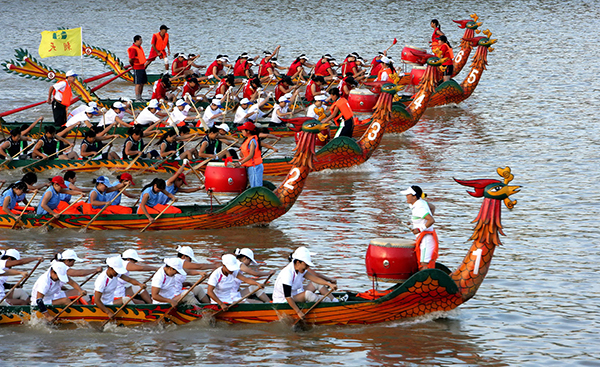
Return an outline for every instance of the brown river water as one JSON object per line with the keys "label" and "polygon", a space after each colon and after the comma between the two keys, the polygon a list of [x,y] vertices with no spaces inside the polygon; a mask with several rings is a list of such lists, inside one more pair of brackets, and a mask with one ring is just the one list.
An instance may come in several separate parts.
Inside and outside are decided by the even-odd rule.
{"label": "brown river water", "polygon": [[[216,261],[222,254],[243,246],[252,247],[264,270],[284,267],[288,252],[301,245],[310,246],[317,269],[337,278],[342,289],[364,290],[371,287],[364,266],[365,251],[371,238],[408,235],[398,219],[408,220],[410,212],[400,190],[414,183],[423,187],[437,207],[436,224],[441,243],[439,260],[453,270],[465,256],[481,199],[471,197],[453,179],[497,178],[496,167],[511,166],[515,184],[523,186],[514,210],[503,209],[504,245],[497,250],[488,275],[475,297],[452,312],[370,326],[318,327],[307,333],[295,333],[284,323],[256,326],[191,324],[183,327],[151,328],[114,328],[102,334],[91,328],[57,329],[33,325],[0,328],[0,365],[167,365],[393,365],[487,365],[491,366],[600,365],[599,262],[600,232],[598,222],[600,195],[596,187],[598,181],[600,84],[597,47],[591,40],[600,25],[597,1],[520,1],[516,2],[428,1],[276,1],[250,2],[222,1],[126,2],[49,1],[17,2],[0,0],[3,40],[0,44],[0,60],[11,60],[14,48],[26,48],[36,57],[40,31],[83,26],[84,41],[111,50],[124,60],[133,35],[142,34],[147,52],[151,36],[163,22],[170,27],[172,52],[200,53],[205,64],[220,52],[234,58],[243,51],[255,54],[282,44],[280,60],[287,66],[297,54],[304,52],[313,60],[327,52],[340,59],[354,50],[369,59],[397,38],[399,42],[389,52],[398,61],[404,44],[426,47],[431,34],[430,19],[437,18],[454,46],[463,34],[451,21],[476,13],[498,41],[489,57],[489,65],[474,95],[462,104],[429,109],[418,125],[404,134],[386,135],[379,149],[367,163],[351,170],[311,173],[305,189],[292,210],[266,228],[239,228],[210,231],[176,231],[140,233],[115,231],[80,233],[72,230],[0,232],[0,248],[15,247],[25,256],[50,256],[59,249],[72,248],[88,260],[76,267],[98,266],[109,255],[134,247],[150,261],[172,255],[176,245],[190,245],[202,261]],[[46,99],[49,83],[25,79],[2,72],[0,76],[0,111],[4,111]],[[57,69],[82,71],[80,58],[54,57],[41,61]],[[99,96],[133,96],[133,87],[120,81],[99,90]],[[12,115],[8,120],[31,121],[42,114],[51,120],[49,105]],[[83,77],[95,76],[106,70],[97,60],[83,59]],[[181,196],[184,202],[206,202],[203,194]],[[89,186],[94,175],[81,173],[78,184]],[[0,179],[14,180],[20,175],[2,170]],[[160,72],[160,63],[154,62],[150,71]],[[286,151],[292,148],[291,140],[280,145]],[[147,182],[153,177],[147,174],[138,181]],[[462,82],[466,70],[455,78]]]}

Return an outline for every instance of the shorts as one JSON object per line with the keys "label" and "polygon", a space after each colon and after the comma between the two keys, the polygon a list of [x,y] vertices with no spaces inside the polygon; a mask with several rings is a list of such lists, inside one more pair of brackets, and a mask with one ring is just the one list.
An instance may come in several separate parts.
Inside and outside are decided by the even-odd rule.
{"label": "shorts", "polygon": [[433,236],[434,235],[424,235],[424,236],[421,241],[420,248],[421,252],[419,255],[419,262],[425,263],[429,263],[432,260],[433,252],[435,248],[435,242]]}
{"label": "shorts", "polygon": [[147,78],[146,70],[144,69],[135,69],[134,71],[133,69],[134,83],[135,85],[141,84],[143,85],[147,83],[148,79]]}
{"label": "shorts", "polygon": [[442,65],[446,67],[446,68],[443,73],[444,76],[452,76],[453,74],[454,69],[454,65],[453,64],[451,65]]}

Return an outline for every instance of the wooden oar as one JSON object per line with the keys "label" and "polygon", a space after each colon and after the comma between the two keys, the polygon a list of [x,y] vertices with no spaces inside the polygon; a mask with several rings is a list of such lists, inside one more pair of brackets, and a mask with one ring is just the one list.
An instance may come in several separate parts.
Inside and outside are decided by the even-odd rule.
{"label": "wooden oar", "polygon": [[164,319],[167,314],[168,314],[179,305],[179,303],[183,301],[191,291],[208,277],[209,276],[205,274],[184,293],[180,298],[176,305],[170,307],[168,311],[162,314],[161,317],[154,323],[158,324]]}
{"label": "wooden oar", "polygon": [[24,275],[19,282],[14,285],[11,289],[11,290],[7,292],[0,302],[0,304],[8,298],[9,294],[15,290],[18,286],[25,283],[41,263],[44,259],[40,259],[34,267],[29,273]]}
{"label": "wooden oar", "polygon": [[[268,157],[274,153],[275,152],[273,149],[273,151],[269,153],[262,157],[264,159]],[[272,145],[271,143],[271,147],[272,147],[280,140],[276,140]],[[270,149],[272,148],[268,148],[265,152],[265,153]]]}
{"label": "wooden oar", "polygon": [[334,289],[330,289],[328,293],[323,296],[323,297],[313,304],[314,305],[311,307],[304,313],[304,317],[298,319],[293,325],[293,329],[297,332],[297,329],[304,330],[306,330],[307,326],[305,319],[308,314],[309,313],[319,304],[332,293],[333,293]]}
{"label": "wooden oar", "polygon": [[37,160],[34,162],[25,166],[26,167],[22,167],[22,168],[23,173],[25,169],[29,167],[40,163],[50,158],[55,155],[61,155],[59,154],[71,148],[71,146],[68,146],[64,148],[41,159]]}
{"label": "wooden oar", "polygon": [[179,129],[176,122],[175,121],[172,117],[171,113],[170,113],[168,108],[167,108],[163,102],[161,102],[161,106],[165,109],[170,120],[172,121],[173,125],[172,127],[175,129],[177,135],[179,135]]}
{"label": "wooden oar", "polygon": [[[234,306],[242,302],[246,299],[258,292],[260,290],[264,288],[265,287],[261,288],[258,288],[236,301],[229,305],[228,309],[230,309]],[[266,280],[264,281],[262,285],[265,286],[273,275],[274,274],[270,274]],[[213,317],[224,311],[222,309],[212,314]]]}
{"label": "wooden oar", "polygon": [[5,161],[0,164],[0,168],[1,168],[11,162],[14,158],[18,157],[21,153],[28,149],[37,143],[37,141],[35,141],[33,142],[14,155],[9,159],[5,159]]}
{"label": "wooden oar", "polygon": [[188,69],[196,59],[200,57],[200,55],[197,55],[197,56],[190,60],[189,60],[187,65],[180,71],[176,75],[169,79],[171,80],[178,79],[182,73],[186,71],[186,69]]}
{"label": "wooden oar", "polygon": [[[74,304],[81,298],[85,295],[81,294],[78,296],[66,306],[57,314],[53,318],[50,323],[55,323],[58,319],[68,308]],[[78,286],[82,287],[97,274],[101,272],[102,271],[97,271],[92,274],[82,283]]]}
{"label": "wooden oar", "polygon": [[83,227],[80,231],[81,233],[85,233],[93,221],[105,211],[123,192],[129,186],[128,182],[118,193],[115,197],[114,197],[102,207],[98,213],[87,223],[85,227]]}
{"label": "wooden oar", "polygon": [[135,122],[136,118],[135,111],[133,106],[133,102],[130,100],[128,103],[130,107],[131,112],[132,112],[133,119]]}
{"label": "wooden oar", "polygon": [[206,123],[202,117],[195,104],[192,98],[188,93],[185,97],[184,95],[185,100],[192,105],[196,112],[198,118],[201,123],[202,127],[205,131],[208,131],[209,129],[208,125]]}
{"label": "wooden oar", "polygon": [[[21,222],[21,219],[27,209],[32,201],[34,199],[38,192],[37,188],[36,190],[34,190],[33,194],[29,201],[26,204],[26,205],[20,214],[16,219],[14,224],[12,225],[11,229],[14,229],[17,224],[17,223]],[[1,189],[1,184],[0,187]]]}
{"label": "wooden oar", "polygon": [[168,206],[163,209],[154,219],[154,221],[147,224],[140,232],[141,233],[142,233],[149,227],[158,220],[158,218],[168,210],[174,203],[174,201],[171,201]]}
{"label": "wooden oar", "polygon": [[[123,171],[124,172],[128,171],[137,161],[145,152],[151,145],[151,144],[156,138],[156,137],[160,134],[156,133],[151,140],[144,148],[141,153],[137,155]],[[112,171],[121,170],[115,167]]]}
{"label": "wooden oar", "polygon": [[[142,174],[148,170],[153,169],[160,166],[161,165],[167,160],[177,153],[177,151],[175,151],[159,161],[148,167],[136,174]],[[195,133],[183,144],[183,146],[176,150],[181,151],[190,142],[199,134]]]}
{"label": "wooden oar", "polygon": [[[198,164],[194,167],[196,170],[200,169],[200,168],[215,158],[208,158],[202,162]],[[218,153],[217,152],[217,156],[224,152],[230,148],[235,144],[239,142],[238,141],[237,138],[235,141],[226,147]]]}
{"label": "wooden oar", "polygon": [[[116,310],[110,318],[103,322],[100,326],[100,330],[102,330],[106,324],[107,324],[115,318],[116,318],[117,314],[122,310],[139,294],[146,289],[144,288],[139,287],[141,288],[135,293],[125,302],[121,305],[121,307]],[[143,283],[144,284],[151,280],[158,271],[160,268],[159,269],[146,279]]]}
{"label": "wooden oar", "polygon": [[[75,201],[66,208],[59,213],[59,217],[61,215],[69,209],[74,205],[81,200],[84,194],[82,193],[77,199],[76,201]],[[51,219],[50,218],[47,222],[46,221],[42,227],[40,227],[40,230],[44,230],[46,226],[48,226],[55,218],[53,215]]]}

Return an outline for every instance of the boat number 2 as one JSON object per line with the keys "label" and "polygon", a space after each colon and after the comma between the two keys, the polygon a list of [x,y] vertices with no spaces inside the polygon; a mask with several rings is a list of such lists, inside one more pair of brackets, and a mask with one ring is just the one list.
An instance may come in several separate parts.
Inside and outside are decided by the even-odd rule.
{"label": "boat number 2", "polygon": [[475,255],[476,257],[475,263],[473,271],[473,274],[476,275],[478,274],[480,266],[482,253],[482,249],[481,248],[472,252],[472,255]]}
{"label": "boat number 2", "polygon": [[294,186],[291,184],[294,183],[300,176],[300,172],[299,168],[293,168],[289,179],[285,182],[284,187],[290,190],[294,190]]}
{"label": "boat number 2", "polygon": [[423,99],[424,99],[425,95],[421,94],[418,98],[413,101],[413,103],[416,108],[417,109],[421,107]]}
{"label": "boat number 2", "polygon": [[479,75],[479,70],[477,69],[473,69],[470,74],[467,81],[470,84],[474,83],[476,79],[477,75],[478,73]]}
{"label": "boat number 2", "polygon": [[374,122],[371,130],[368,135],[368,139],[372,141],[375,140],[381,128],[379,122]]}

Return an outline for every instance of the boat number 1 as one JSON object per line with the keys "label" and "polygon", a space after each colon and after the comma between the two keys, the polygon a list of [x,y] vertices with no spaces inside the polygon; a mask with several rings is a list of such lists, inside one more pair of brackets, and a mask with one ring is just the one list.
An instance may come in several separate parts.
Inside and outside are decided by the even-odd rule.
{"label": "boat number 1", "polygon": [[299,168],[293,168],[289,179],[285,182],[284,187],[290,190],[294,190],[294,186],[291,184],[294,183],[300,176],[300,172]]}
{"label": "boat number 1", "polygon": [[368,139],[372,141],[375,140],[381,128],[379,122],[374,122],[371,130],[368,135]]}
{"label": "boat number 1", "polygon": [[472,252],[472,255],[475,255],[476,257],[475,263],[473,271],[473,274],[476,275],[478,274],[480,266],[482,253],[482,249],[481,248]]}
{"label": "boat number 1", "polygon": [[473,69],[470,74],[467,81],[470,84],[474,83],[476,79],[477,75],[479,72],[479,70],[477,69]]}
{"label": "boat number 1", "polygon": [[420,95],[418,98],[413,101],[413,103],[417,109],[421,107],[423,99],[424,99],[425,95]]}

